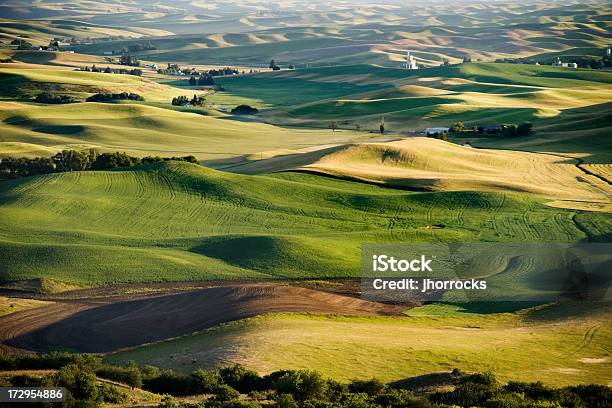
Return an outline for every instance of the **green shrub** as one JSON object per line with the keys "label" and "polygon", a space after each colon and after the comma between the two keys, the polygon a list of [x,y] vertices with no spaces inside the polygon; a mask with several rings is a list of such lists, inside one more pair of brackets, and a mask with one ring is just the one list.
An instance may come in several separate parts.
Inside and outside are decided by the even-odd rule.
{"label": "green shrub", "polygon": [[209,371],[198,369],[191,374],[192,384],[193,389],[195,393],[199,394],[204,393],[211,393],[215,392],[218,388],[220,384],[220,375],[216,372]]}
{"label": "green shrub", "polygon": [[566,390],[579,396],[584,403],[589,408],[603,408],[612,406],[612,391],[608,386],[591,384],[589,385],[580,385],[566,388]]}
{"label": "green shrub", "polygon": [[350,392],[355,393],[364,393],[370,395],[370,396],[379,394],[385,389],[385,385],[381,381],[376,379],[364,380],[359,380],[355,379],[348,384],[348,388]]}
{"label": "green shrub", "polygon": [[276,408],[298,408],[298,404],[297,403],[291,394],[281,394],[276,398],[274,406]]}
{"label": "green shrub", "polygon": [[218,370],[219,375],[222,382],[229,385],[235,389],[243,393],[247,393],[254,390],[262,390],[263,380],[256,372],[247,369],[239,365],[232,365],[234,366],[223,367]]}
{"label": "green shrub", "polygon": [[325,397],[327,401],[334,402],[339,402],[345,394],[349,392],[347,384],[341,383],[331,379],[327,380],[327,385],[325,393]]}
{"label": "green shrub", "polygon": [[101,400],[96,381],[96,376],[88,367],[76,364],[69,364],[58,371],[56,375],[56,384],[61,387],[65,387],[75,401],[75,405],[79,406],[85,403],[90,404],[89,401],[97,406]]}
{"label": "green shrub", "polygon": [[236,390],[230,386],[226,384],[218,385],[214,391],[215,396],[214,399],[220,401],[228,401],[233,400],[239,397],[240,393]]}
{"label": "green shrub", "polygon": [[289,394],[299,401],[304,401],[310,399],[319,399],[324,396],[327,388],[327,381],[322,378],[321,374],[315,371],[303,370],[298,370],[296,371],[287,371],[274,382],[275,388],[279,394]]}
{"label": "green shrub", "polygon": [[379,395],[375,398],[375,402],[381,406],[389,408],[428,408],[433,406],[428,399],[421,397],[417,397],[407,390],[396,390],[392,389],[387,391],[384,393]]}
{"label": "green shrub", "polygon": [[134,365],[129,365],[126,367],[118,367],[105,365],[96,371],[96,375],[99,377],[104,378],[123,383],[132,387],[141,388],[143,384],[142,375],[138,367]]}
{"label": "green shrub", "polygon": [[101,399],[105,402],[113,404],[122,404],[128,402],[128,398],[127,394],[120,390],[116,387],[111,386],[107,384],[102,384],[99,388]]}

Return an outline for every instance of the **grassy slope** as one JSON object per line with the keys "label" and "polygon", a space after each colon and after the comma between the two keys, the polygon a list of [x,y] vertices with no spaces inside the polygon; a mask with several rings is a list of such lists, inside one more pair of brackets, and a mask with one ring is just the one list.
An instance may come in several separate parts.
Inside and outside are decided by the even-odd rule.
{"label": "grassy slope", "polygon": [[140,104],[115,104],[85,103],[66,105],[45,105],[8,102],[0,103],[0,153],[11,154],[22,151],[31,155],[46,148],[57,149],[73,147],[97,147],[103,150],[124,151],[139,155],[194,155],[201,159],[212,159],[229,158],[266,150],[282,148],[293,148],[368,139],[372,136],[363,133],[302,130],[290,130],[269,125],[226,120]]}
{"label": "grassy slope", "polygon": [[443,309],[428,307],[411,311],[412,318],[371,318],[301,315],[269,315],[223,325],[200,333],[108,356],[108,360],[119,363],[134,359],[140,362],[189,371],[196,365],[201,367],[237,361],[261,372],[268,372],[280,369],[314,369],[339,380],[377,377],[387,382],[437,371],[449,371],[456,367],[469,371],[494,371],[500,380],[539,381],[558,386],[583,382],[610,384],[610,359],[607,347],[611,333],[610,316],[603,313],[583,313],[581,305],[562,305],[508,314],[482,315],[452,312]]}
{"label": "grassy slope", "polygon": [[47,306],[53,303],[51,302],[43,301],[31,299],[11,298],[0,296],[0,316],[6,315],[20,311],[35,308]]}
{"label": "grassy slope", "polygon": [[[281,174],[274,176],[248,176],[219,172],[190,164],[164,163],[127,171],[67,173],[0,182],[0,261],[6,267],[1,277],[5,281],[45,277],[67,282],[88,284],[249,277],[327,277],[356,276],[359,272],[359,247],[362,242],[503,241],[576,241],[586,239],[584,228],[595,239],[603,239],[610,229],[610,219],[604,215],[546,208],[539,199],[505,193],[451,192],[439,193],[411,193],[299,174]],[[445,229],[431,228],[435,224],[445,224]]]}
{"label": "grassy slope", "polygon": [[[368,181],[376,181],[399,186],[412,181],[423,186],[443,190],[510,191],[526,192],[551,197],[571,197],[578,199],[606,202],[610,190],[607,184],[596,178],[589,178],[569,160],[565,163],[561,162],[557,156],[533,154],[503,150],[469,149],[455,144],[427,138],[412,138],[384,144],[359,144],[326,156],[304,168],[316,170],[342,176],[364,178]],[[580,177],[584,180],[583,184],[575,181]]]}
{"label": "grassy slope", "polygon": [[65,68],[15,63],[0,67],[0,98],[4,99],[25,98],[31,98],[44,91],[51,92],[55,94],[69,94],[81,99],[93,93],[108,93],[131,92],[141,95],[148,101],[170,103],[172,97],[181,95],[192,96],[194,91],[172,87],[157,83],[148,79],[131,75],[76,71]]}
{"label": "grassy slope", "polygon": [[[611,191],[607,183],[584,172],[576,166],[576,161],[571,159],[562,160],[558,156],[499,150],[473,149],[442,141],[421,137],[385,143],[355,144],[299,154],[281,155],[270,160],[256,161],[240,166],[232,167],[232,171],[250,174],[291,169],[301,169],[347,179],[352,179],[407,189],[420,189],[440,191],[512,191],[532,194],[577,203],[590,202],[610,211],[609,200]],[[593,170],[604,173],[608,169],[603,165]]]}
{"label": "grassy slope", "polygon": [[10,43],[12,40],[19,39],[25,40],[37,46],[41,45],[46,46],[52,38],[56,37],[75,38],[101,38],[115,36],[122,36],[139,37],[149,35],[169,35],[169,31],[141,28],[127,28],[129,24],[124,27],[117,27],[115,24],[106,26],[102,25],[89,24],[83,21],[67,20],[53,20],[49,21],[39,20],[24,21],[19,19],[14,20],[8,19],[0,19],[0,39],[6,43]]}

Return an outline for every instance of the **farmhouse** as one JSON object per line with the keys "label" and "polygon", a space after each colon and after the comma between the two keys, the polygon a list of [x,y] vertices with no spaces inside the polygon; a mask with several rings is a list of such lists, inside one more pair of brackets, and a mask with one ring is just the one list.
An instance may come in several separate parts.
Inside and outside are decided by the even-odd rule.
{"label": "farmhouse", "polygon": [[440,134],[446,132],[447,134],[450,130],[450,128],[446,127],[437,127],[433,128],[428,128],[426,129],[426,133],[428,136],[431,135]]}
{"label": "farmhouse", "polygon": [[567,68],[572,69],[577,69],[578,67],[577,63],[565,63],[560,60],[560,58],[556,58],[558,59],[552,63],[552,66]]}

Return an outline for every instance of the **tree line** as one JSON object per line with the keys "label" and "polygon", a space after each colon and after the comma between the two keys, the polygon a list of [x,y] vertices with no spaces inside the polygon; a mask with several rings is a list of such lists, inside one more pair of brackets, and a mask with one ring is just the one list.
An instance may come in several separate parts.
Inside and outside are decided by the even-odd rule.
{"label": "tree line", "polygon": [[124,167],[129,167],[137,165],[171,160],[188,162],[198,164],[197,159],[192,155],[181,157],[169,157],[149,156],[141,158],[132,156],[122,152],[100,153],[94,149],[90,149],[86,151],[64,150],[50,157],[23,158],[5,157],[0,160],[0,179],[11,179],[30,176],[62,172],[96,170],[107,170]]}
{"label": "tree line", "polygon": [[130,69],[122,68],[118,69],[107,67],[103,69],[98,67],[95,64],[90,67],[88,66],[82,67],[78,70],[88,72],[97,72],[117,74],[124,74],[136,76],[142,76],[143,72],[141,69],[137,68]]}
{"label": "tree line", "polygon": [[478,126],[468,127],[462,122],[454,122],[450,128],[450,131],[454,133],[470,133],[468,132],[483,134],[499,134],[512,137],[517,136],[524,136],[529,135],[532,131],[532,124],[528,122],[518,124],[506,124],[490,126]]}
{"label": "tree line", "polygon": [[189,80],[189,84],[190,86],[203,85],[214,85],[215,83],[213,76],[209,74],[201,74],[197,80],[195,76],[191,76]]}
{"label": "tree line", "polygon": [[205,97],[203,96],[198,96],[194,94],[192,99],[190,99],[186,96],[181,95],[183,96],[174,97],[172,100],[172,105],[177,106],[184,106],[188,105],[195,106],[204,106],[205,104]]}
{"label": "tree line", "polygon": [[70,96],[66,95],[56,95],[49,93],[45,92],[36,96],[35,102],[39,103],[52,104],[66,104],[78,102],[77,100]]}
{"label": "tree line", "polygon": [[121,92],[123,93],[99,93],[89,96],[86,100],[86,102],[109,102],[119,100],[127,100],[140,101],[144,101],[144,98],[140,95],[133,93]]}
{"label": "tree line", "polygon": [[[316,371],[306,370],[282,370],[263,375],[238,365],[228,366],[213,370],[198,369],[189,374],[182,374],[152,366],[139,366],[132,361],[122,366],[103,365],[99,356],[54,353],[40,356],[0,356],[0,369],[5,370],[53,368],[58,370],[57,374],[41,378],[24,376],[4,377],[2,386],[66,386],[70,395],[66,407],[98,407],[102,402],[121,401],[126,398],[125,392],[96,385],[96,378],[104,378],[166,396],[159,407],[168,408],[420,408],[448,407],[519,408],[604,408],[612,405],[612,390],[605,385],[581,385],[558,388],[549,387],[540,382],[518,382],[500,383],[492,373],[465,373],[458,369],[442,375],[449,386],[443,389],[417,396],[401,383],[386,384],[376,379],[356,379],[349,382],[340,382],[326,378]],[[207,395],[205,402],[179,402],[175,397]]]}
{"label": "tree line", "polygon": [[[133,93],[121,92],[123,93],[98,93],[90,96],[84,101],[89,102],[111,102],[121,100],[144,101],[144,98],[140,95]],[[47,92],[43,92],[35,97],[35,102],[49,104],[64,104],[81,102],[69,95],[54,94]]]}

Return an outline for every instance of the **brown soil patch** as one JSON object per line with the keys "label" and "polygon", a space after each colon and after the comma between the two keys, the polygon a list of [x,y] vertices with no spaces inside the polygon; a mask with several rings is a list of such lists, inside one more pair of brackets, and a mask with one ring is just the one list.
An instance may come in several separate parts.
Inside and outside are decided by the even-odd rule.
{"label": "brown soil patch", "polygon": [[242,285],[210,288],[182,293],[99,305],[77,301],[61,303],[48,307],[15,313],[0,319],[0,338],[7,345],[29,350],[42,351],[59,348],[83,352],[108,352],[179,336],[226,322],[273,312],[300,312],[355,315],[396,315],[405,310],[405,306],[389,305],[365,301],[358,298],[298,287],[265,285]]}

